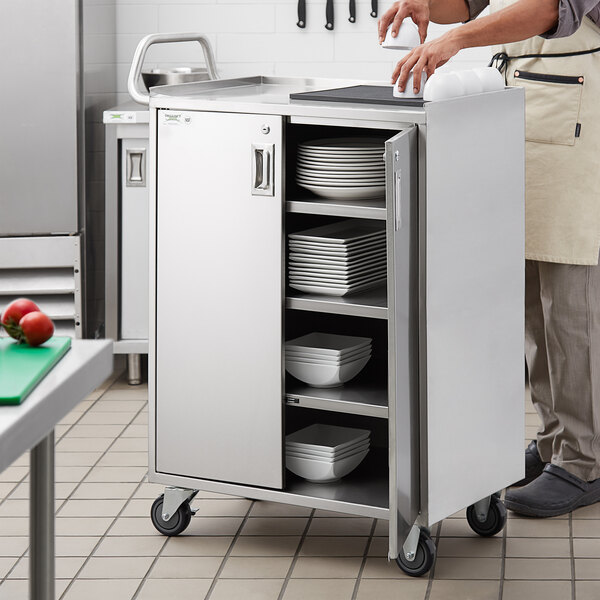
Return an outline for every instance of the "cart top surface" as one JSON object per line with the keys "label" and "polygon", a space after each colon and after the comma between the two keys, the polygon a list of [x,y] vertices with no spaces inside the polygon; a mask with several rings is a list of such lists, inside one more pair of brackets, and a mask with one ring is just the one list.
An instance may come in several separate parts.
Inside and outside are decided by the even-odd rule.
{"label": "cart top surface", "polygon": [[368,104],[359,102],[329,102],[305,100],[290,98],[290,94],[361,85],[360,84],[390,86],[386,82],[328,79],[296,78],[258,76],[241,78],[200,82],[152,88],[150,106],[158,108],[166,108],[176,110],[215,110],[218,103],[218,111],[231,112],[256,113],[346,119],[350,118],[397,123],[424,123],[426,119],[425,109],[421,106],[408,106]]}

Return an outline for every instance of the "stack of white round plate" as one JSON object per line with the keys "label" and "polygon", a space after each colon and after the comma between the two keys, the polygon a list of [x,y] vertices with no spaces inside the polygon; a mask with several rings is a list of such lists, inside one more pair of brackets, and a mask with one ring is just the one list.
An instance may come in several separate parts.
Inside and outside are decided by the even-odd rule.
{"label": "stack of white round plate", "polygon": [[309,293],[339,296],[364,290],[382,283],[386,277],[386,249],[385,228],[380,224],[369,220],[349,219],[295,233],[289,235],[289,256],[288,271],[290,287]]}
{"label": "stack of white round plate", "polygon": [[383,160],[384,142],[376,138],[332,138],[308,141],[298,144],[296,180],[299,185],[322,197],[337,199],[365,199],[383,196],[385,192],[385,165]]}

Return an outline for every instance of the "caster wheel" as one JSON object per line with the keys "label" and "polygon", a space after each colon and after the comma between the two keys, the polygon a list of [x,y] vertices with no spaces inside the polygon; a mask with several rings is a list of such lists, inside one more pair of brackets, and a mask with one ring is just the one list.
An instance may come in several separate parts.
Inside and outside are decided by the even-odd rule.
{"label": "caster wheel", "polygon": [[500,499],[496,496],[492,496],[486,520],[483,522],[478,519],[475,510],[474,505],[469,506],[466,512],[467,520],[472,530],[479,535],[485,537],[493,536],[502,530],[506,523],[507,517],[506,508]]}
{"label": "caster wheel", "polygon": [[400,569],[407,574],[414,577],[418,577],[427,573],[433,565],[436,555],[436,548],[433,541],[427,532],[422,530],[419,539],[416,555],[414,561],[408,561],[402,552],[398,557],[396,561]]}
{"label": "caster wheel", "polygon": [[167,521],[162,518],[163,501],[164,495],[161,494],[153,503],[151,510],[151,519],[154,526],[161,534],[168,536],[176,536],[183,532],[188,526],[191,520],[192,513],[189,502],[185,502],[178,508],[176,513]]}

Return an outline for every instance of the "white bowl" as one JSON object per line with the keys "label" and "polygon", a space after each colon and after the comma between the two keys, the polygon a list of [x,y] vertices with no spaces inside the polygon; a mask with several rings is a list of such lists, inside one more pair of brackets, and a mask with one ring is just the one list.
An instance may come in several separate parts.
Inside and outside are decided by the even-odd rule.
{"label": "white bowl", "polygon": [[367,357],[339,365],[331,365],[303,362],[290,360],[286,360],[286,369],[291,375],[313,387],[336,387],[346,383],[358,375],[371,358],[368,355]]}
{"label": "white bowl", "polygon": [[487,92],[494,91],[503,90],[505,86],[504,78],[500,72],[495,67],[483,67],[479,68],[473,69],[474,74],[479,77],[483,86],[483,91]]}
{"label": "white bowl", "polygon": [[424,87],[423,98],[426,101],[438,101],[458,97],[464,95],[465,89],[461,80],[455,72],[443,73],[436,72],[429,78]]}
{"label": "white bowl", "polygon": [[286,448],[297,447],[304,449],[317,450],[324,452],[336,453],[346,449],[366,439],[370,436],[370,430],[316,423],[286,435]]}
{"label": "white bowl", "polygon": [[465,69],[467,70],[455,71],[455,73],[461,81],[463,85],[465,95],[471,95],[481,93],[484,91],[483,80],[475,73],[473,69]]}
{"label": "white bowl", "polygon": [[381,45],[383,48],[399,50],[410,50],[420,45],[420,38],[417,26],[415,24],[410,18],[405,18],[401,24],[396,37],[392,37],[392,25],[388,29],[385,38]]}
{"label": "white bowl", "polygon": [[420,87],[419,92],[415,93],[413,87],[413,72],[410,72],[406,84],[405,88],[403,92],[400,91],[398,87],[398,81],[394,84],[393,91],[393,96],[397,98],[422,98],[423,96],[425,84],[427,80],[427,75],[425,71],[423,71],[421,77],[421,83]]}
{"label": "white bowl", "polygon": [[293,456],[286,456],[286,468],[295,474],[312,482],[325,483],[334,482],[347,475],[357,467],[368,454],[369,449],[335,462],[326,462]]}
{"label": "white bowl", "polygon": [[312,453],[299,451],[291,449],[286,449],[286,456],[291,456],[316,460],[324,462],[335,462],[353,455],[360,453],[369,448],[370,442],[368,439],[340,453],[333,455],[316,454]]}

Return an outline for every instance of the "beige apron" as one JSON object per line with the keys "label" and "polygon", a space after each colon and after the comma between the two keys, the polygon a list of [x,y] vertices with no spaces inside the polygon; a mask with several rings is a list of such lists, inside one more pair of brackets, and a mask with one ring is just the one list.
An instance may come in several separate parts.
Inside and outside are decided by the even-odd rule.
{"label": "beige apron", "polygon": [[[526,258],[531,260],[584,265],[597,265],[600,243],[600,53],[559,58],[551,57],[510,60],[505,71],[507,85],[519,85],[526,89]],[[586,17],[579,30],[569,37],[547,40],[538,36],[521,42],[508,44],[496,50],[512,55],[573,52],[600,46],[600,29]],[[511,3],[511,0],[491,0],[491,11],[498,10]]]}

